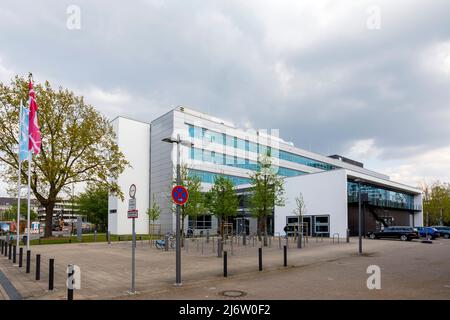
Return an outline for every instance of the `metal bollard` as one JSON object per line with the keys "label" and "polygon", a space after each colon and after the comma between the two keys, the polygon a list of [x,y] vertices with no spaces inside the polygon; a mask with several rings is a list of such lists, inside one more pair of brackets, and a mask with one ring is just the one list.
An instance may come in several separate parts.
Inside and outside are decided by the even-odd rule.
{"label": "metal bollard", "polygon": [[8,244],[9,243],[5,242],[4,249],[4,256],[7,257],[8,253]]}
{"label": "metal bollard", "polygon": [[349,243],[349,235],[350,231],[351,230],[347,229],[346,236],[346,242]]}
{"label": "metal bollard", "polygon": [[247,246],[246,245],[247,240],[246,242],[247,238],[247,237],[245,233],[244,232],[242,236],[243,242],[243,246]]}
{"label": "metal bollard", "polygon": [[30,269],[31,257],[31,251],[29,250],[27,250],[26,257],[26,273],[30,273]]}
{"label": "metal bollard", "polygon": [[49,281],[48,290],[53,290],[54,288],[54,259],[49,259]]}
{"label": "metal bollard", "polygon": [[286,244],[283,248],[284,254],[284,265],[286,268],[287,264],[287,247]]}
{"label": "metal bollard", "polygon": [[165,237],[165,244],[164,242],[165,251],[168,251],[169,247],[168,238],[167,234]]}
{"label": "metal bollard", "polygon": [[201,253],[203,256],[204,250],[204,244],[202,240],[201,245]]}
{"label": "metal bollard", "polygon": [[12,244],[10,241],[9,246],[8,255],[8,259],[11,260],[12,258]]}
{"label": "metal bollard", "polygon": [[42,255],[38,254],[36,256],[36,275],[35,279],[38,280],[40,280],[40,261],[41,256]]}
{"label": "metal bollard", "polygon": [[209,243],[210,237],[210,233],[208,229],[206,232],[206,243]]}
{"label": "metal bollard", "polygon": [[111,231],[107,231],[107,241],[109,245],[111,243],[110,232]]}
{"label": "metal bollard", "polygon": [[13,248],[13,264],[17,263],[16,262],[16,245],[14,245]]}
{"label": "metal bollard", "polygon": [[279,248],[281,251],[282,246],[281,248],[281,234],[279,237]]}
{"label": "metal bollard", "polygon": [[215,240],[213,237],[212,244],[212,253],[215,253]]}
{"label": "metal bollard", "polygon": [[2,240],[0,240],[1,248],[1,254],[5,253],[4,252],[4,241]]}
{"label": "metal bollard", "polygon": [[227,277],[227,251],[224,251],[223,258],[224,259],[223,262],[223,269],[224,277]]}
{"label": "metal bollard", "polygon": [[98,231],[94,230],[94,242],[98,241],[97,240],[97,232]]}
{"label": "metal bollard", "polygon": [[259,271],[262,271],[262,248],[260,248],[262,247],[258,248],[259,260]]}
{"label": "metal bollard", "polygon": [[23,263],[23,249],[21,246],[19,249],[19,268],[21,268]]}

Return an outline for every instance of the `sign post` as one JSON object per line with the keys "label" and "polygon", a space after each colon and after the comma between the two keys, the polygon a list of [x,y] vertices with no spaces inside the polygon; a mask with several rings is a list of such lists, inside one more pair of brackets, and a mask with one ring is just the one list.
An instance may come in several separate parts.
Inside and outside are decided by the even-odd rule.
{"label": "sign post", "polygon": [[[180,206],[185,204],[187,202],[189,195],[187,189],[180,185],[176,185],[172,190],[172,199],[176,206],[176,266],[176,281],[175,285],[181,286],[181,257],[180,236]],[[177,162],[177,183],[180,183],[180,166]],[[178,162],[179,162],[179,155],[178,157]]]}
{"label": "sign post", "polygon": [[138,218],[138,211],[136,208],[136,201],[135,197],[136,191],[136,187],[133,183],[130,187],[129,192],[130,200],[129,198],[128,213],[128,218],[133,220],[132,221],[132,275],[131,290],[128,292],[131,294],[135,294],[135,280],[136,276],[135,271],[135,256],[136,240],[135,223],[135,219]]}

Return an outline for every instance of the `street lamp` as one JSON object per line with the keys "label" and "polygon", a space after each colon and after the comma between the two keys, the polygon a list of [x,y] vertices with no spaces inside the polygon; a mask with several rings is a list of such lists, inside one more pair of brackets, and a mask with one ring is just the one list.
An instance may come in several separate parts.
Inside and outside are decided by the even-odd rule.
{"label": "street lamp", "polygon": [[358,248],[359,254],[362,254],[362,232],[361,234],[362,227],[361,208],[361,184],[362,180],[360,179],[355,179],[355,183],[356,181],[358,184],[358,227],[359,245],[359,250]]}
{"label": "street lamp", "polygon": [[[181,286],[181,257],[180,234],[180,206],[178,203],[176,206],[176,281],[175,286]],[[177,174],[177,185],[181,185],[180,161],[180,144],[185,146],[192,147],[194,144],[189,141],[185,140],[181,140],[180,136],[178,133],[176,140],[171,137],[162,139],[163,142],[172,143],[177,143],[177,164],[176,168]]]}

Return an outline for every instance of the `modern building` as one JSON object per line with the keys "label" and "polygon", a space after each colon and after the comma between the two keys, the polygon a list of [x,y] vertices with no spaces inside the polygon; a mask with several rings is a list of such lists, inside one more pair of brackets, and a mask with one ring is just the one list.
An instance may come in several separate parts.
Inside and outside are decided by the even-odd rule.
{"label": "modern building", "polygon": [[[9,197],[0,197],[0,221],[2,221],[7,220],[5,216],[5,212],[9,210],[10,210],[11,207],[16,206],[17,206],[17,198]],[[36,199],[30,199],[31,209],[32,210],[36,212],[38,211],[39,203]],[[27,199],[21,199],[22,204],[23,203],[27,203]],[[16,219],[15,215],[14,217],[14,221]]]}
{"label": "modern building", "polygon": [[[422,226],[421,190],[394,182],[386,175],[366,169],[362,163],[337,155],[325,156],[298,148],[279,137],[278,130],[243,130],[226,121],[180,106],[149,122],[138,121],[119,116],[112,121],[119,147],[131,164],[120,176],[117,181],[126,196],[124,202],[113,196],[109,196],[109,230],[114,234],[130,234],[132,222],[127,219],[128,191],[130,185],[135,184],[137,188],[136,197],[139,217],[136,221],[137,233],[147,233],[149,229],[148,217],[145,213],[151,204],[153,196],[162,211],[160,221],[162,233],[174,231],[175,219],[170,194],[176,175],[176,165],[177,161],[176,144],[170,144],[161,140],[171,137],[175,138],[179,135],[181,139],[191,142],[191,147],[180,145],[181,164],[187,167],[190,175],[198,176],[201,180],[203,191],[208,191],[217,176],[225,176],[233,182],[240,200],[237,217],[229,220],[230,228],[235,232],[256,233],[256,219],[251,216],[246,200],[251,192],[249,174],[257,168],[258,155],[270,154],[272,162],[279,175],[285,177],[286,203],[285,207],[276,207],[272,216],[268,217],[269,232],[284,234],[285,224],[295,222],[294,208],[296,195],[302,194],[306,208],[303,221],[308,233],[313,235],[320,234],[328,236],[338,233],[343,237],[349,228],[353,235],[356,231],[358,190],[367,195],[363,208],[365,231],[374,230],[390,224]],[[217,228],[217,220],[206,213],[196,219],[185,221],[185,229],[190,227],[198,231],[210,229],[214,233]]]}

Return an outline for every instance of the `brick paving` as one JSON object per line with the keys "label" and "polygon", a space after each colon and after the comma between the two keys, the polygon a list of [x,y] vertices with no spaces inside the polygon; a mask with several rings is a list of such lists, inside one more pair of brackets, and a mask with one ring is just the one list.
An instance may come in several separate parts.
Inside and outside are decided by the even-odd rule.
{"label": "brick paving", "polygon": [[[245,247],[240,243],[228,241],[225,248],[228,252],[229,278],[223,279],[223,259],[217,258],[216,239],[206,243],[205,239],[188,240],[182,251],[182,270],[183,288],[174,288],[175,264],[175,254],[173,250],[166,252],[151,246],[148,241],[137,242],[136,255],[136,264],[137,270],[136,285],[137,295],[127,294],[131,284],[131,242],[67,244],[32,246],[32,266],[30,275],[25,273],[25,265],[20,270],[4,257],[0,257],[0,269],[8,278],[20,293],[24,299],[66,299],[66,268],[68,264],[77,264],[81,269],[81,289],[75,292],[75,299],[146,299],[167,298],[171,299],[204,297],[207,291],[219,285],[245,283],[256,288],[261,282],[261,278],[274,280],[274,289],[284,284],[276,284],[276,278],[284,279],[288,285],[296,282],[286,278],[291,269],[300,270],[307,268],[319,269],[336,264],[332,270],[343,269],[337,262],[353,259],[357,256],[357,238],[352,238],[349,244],[341,239],[339,244],[331,239],[309,239],[305,248],[299,250],[291,239],[288,252],[288,268],[283,267],[283,251],[279,249],[278,238],[273,238],[269,247],[263,247],[263,272],[258,272],[258,242],[250,239]],[[411,250],[426,250],[426,245],[419,242],[409,242],[374,240],[364,240],[365,252],[370,256],[398,255],[396,251]],[[55,290],[51,292],[47,291],[48,281],[48,258],[55,258]],[[41,281],[34,281],[35,253],[41,253]],[[443,263],[440,277],[446,281],[450,265]],[[438,240],[448,251],[450,247],[450,241]],[[254,297],[261,298],[265,295],[261,292]],[[208,296],[221,298],[215,293]],[[444,297],[450,290],[444,289]],[[5,298],[0,288],[0,297]],[[421,273],[419,265],[416,273]],[[431,245],[435,248],[441,248],[436,245]],[[256,279],[254,284],[250,279]]]}

